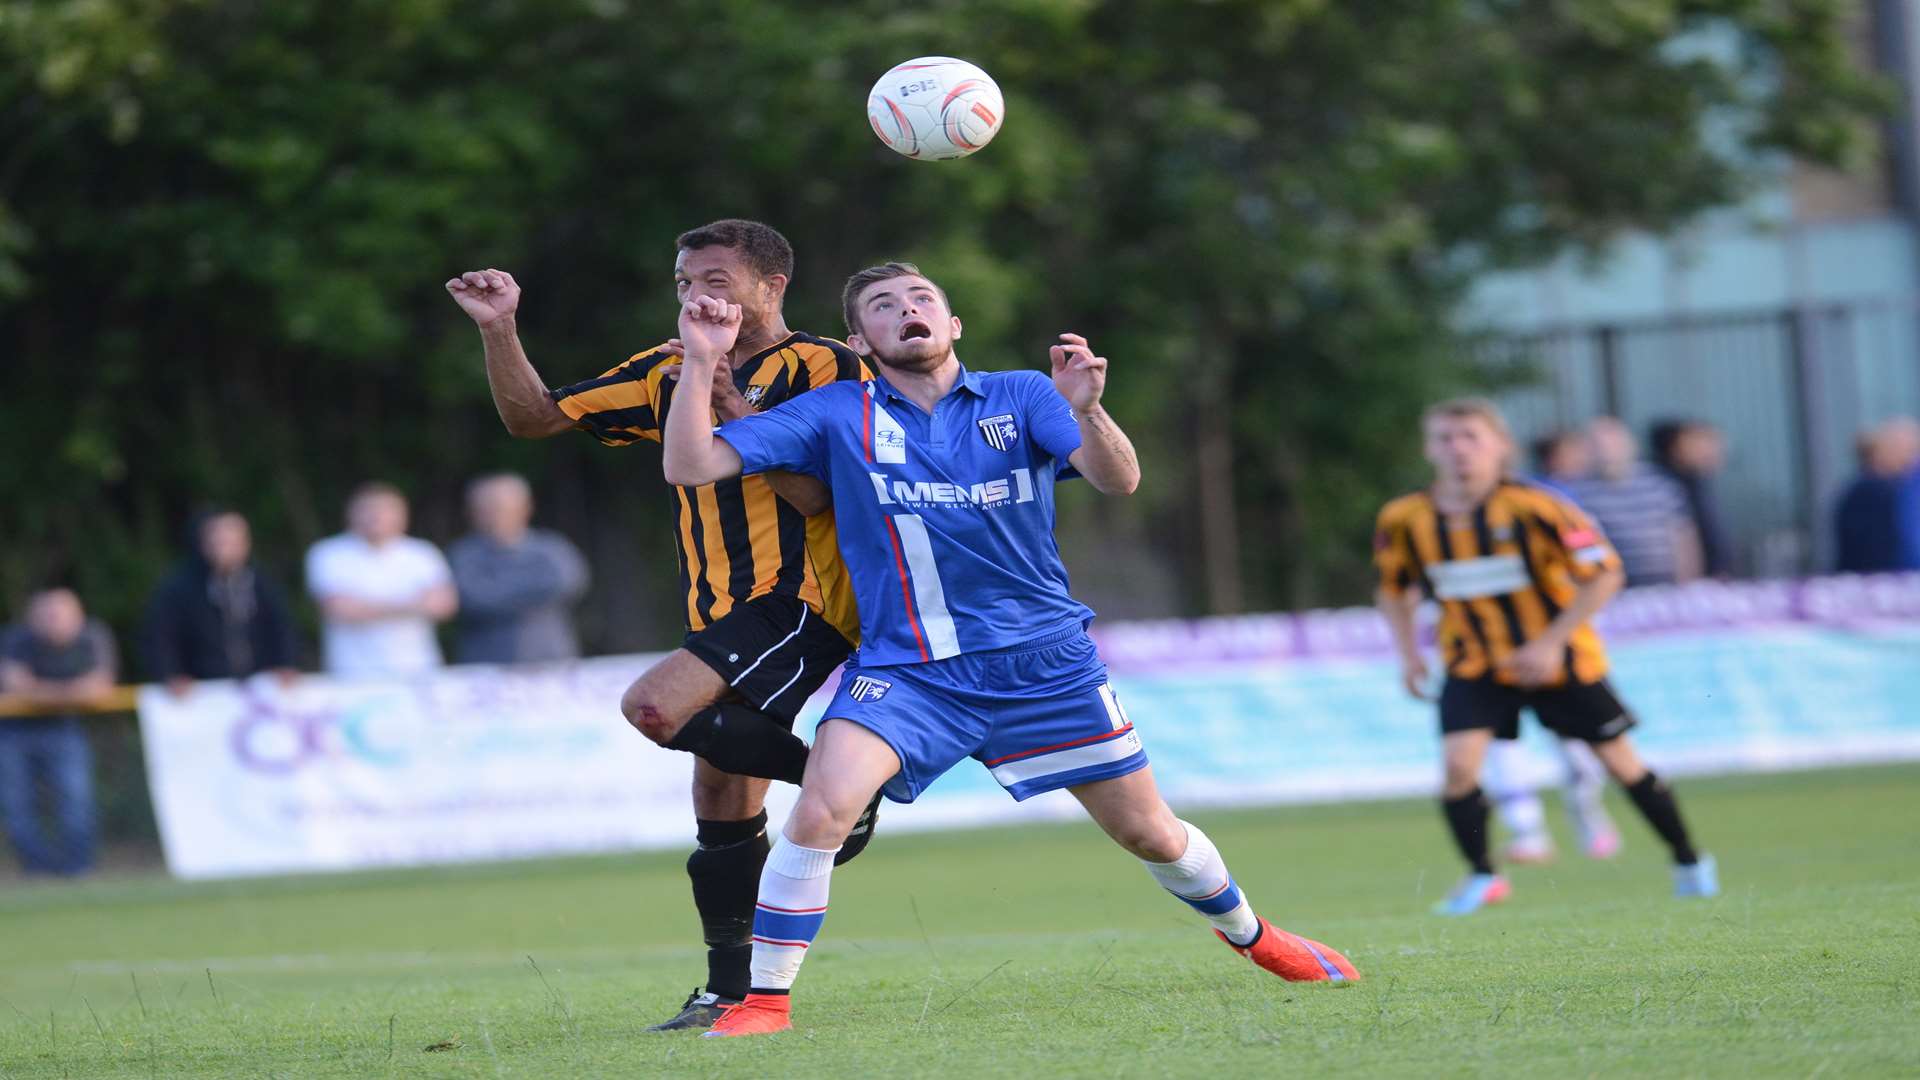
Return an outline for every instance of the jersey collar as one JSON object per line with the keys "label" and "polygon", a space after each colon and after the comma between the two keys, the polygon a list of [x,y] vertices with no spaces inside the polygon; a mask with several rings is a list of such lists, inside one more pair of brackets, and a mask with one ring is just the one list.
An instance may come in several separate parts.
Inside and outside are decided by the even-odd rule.
{"label": "jersey collar", "polygon": [[[984,382],[984,373],[970,370],[962,363],[960,375],[948,396],[960,390],[965,390],[984,400],[987,396],[987,389]],[[883,394],[893,401],[911,404],[911,400],[894,388],[878,370],[878,365],[876,361],[874,376],[875,383]]]}

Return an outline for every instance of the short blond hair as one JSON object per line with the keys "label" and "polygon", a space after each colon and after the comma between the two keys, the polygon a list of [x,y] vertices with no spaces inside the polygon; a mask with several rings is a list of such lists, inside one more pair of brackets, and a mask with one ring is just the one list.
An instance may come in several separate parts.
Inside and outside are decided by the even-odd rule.
{"label": "short blond hair", "polygon": [[1477,396],[1465,396],[1445,400],[1432,404],[1422,414],[1422,428],[1439,418],[1476,418],[1484,422],[1510,446],[1514,441],[1510,426],[1498,405],[1490,399]]}

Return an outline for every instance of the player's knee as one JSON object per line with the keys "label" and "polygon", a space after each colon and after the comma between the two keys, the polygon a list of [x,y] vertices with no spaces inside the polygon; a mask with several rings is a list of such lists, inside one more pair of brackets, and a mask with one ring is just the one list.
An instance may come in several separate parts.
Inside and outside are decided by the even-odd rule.
{"label": "player's knee", "polygon": [[825,799],[803,790],[801,797],[790,814],[785,829],[785,834],[795,843],[805,847],[824,848],[836,848],[844,842],[858,813],[846,814],[840,812]]}
{"label": "player's knee", "polygon": [[1478,770],[1463,762],[1456,762],[1449,760],[1446,765],[1443,787],[1444,795],[1448,798],[1459,798],[1472,793],[1479,785]]}
{"label": "player's knee", "polygon": [[1113,823],[1109,831],[1112,838],[1129,853],[1149,862],[1166,863],[1177,861],[1185,854],[1188,838],[1185,828],[1170,815],[1151,815],[1141,814]]}
{"label": "player's knee", "polygon": [[664,745],[672,740],[682,725],[678,719],[670,716],[651,700],[651,696],[641,691],[637,684],[623,695],[621,709],[628,722],[638,731],[657,744]]}

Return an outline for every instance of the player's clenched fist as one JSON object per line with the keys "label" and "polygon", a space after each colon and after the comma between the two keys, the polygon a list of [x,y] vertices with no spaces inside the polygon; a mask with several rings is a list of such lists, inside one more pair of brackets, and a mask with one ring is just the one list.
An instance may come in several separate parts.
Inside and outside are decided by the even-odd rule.
{"label": "player's clenched fist", "polygon": [[1076,413],[1085,413],[1097,406],[1104,391],[1108,362],[1106,358],[1094,355],[1086,338],[1072,333],[1061,333],[1061,344],[1050,347],[1051,373],[1056,388]]}
{"label": "player's clenched fist", "polygon": [[742,322],[742,307],[709,296],[692,297],[683,303],[679,320],[680,339],[684,348],[684,358],[687,363],[702,363],[717,360],[733,348]]}
{"label": "player's clenched fist", "polygon": [[521,290],[510,274],[492,268],[485,270],[467,272],[449,280],[445,287],[459,305],[479,326],[484,327],[500,318],[513,315],[517,309]]}

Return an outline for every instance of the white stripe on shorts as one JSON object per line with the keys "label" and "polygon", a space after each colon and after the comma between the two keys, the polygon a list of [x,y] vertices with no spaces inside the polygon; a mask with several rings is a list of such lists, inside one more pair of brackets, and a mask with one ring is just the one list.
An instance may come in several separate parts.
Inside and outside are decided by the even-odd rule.
{"label": "white stripe on shorts", "polygon": [[804,626],[810,608],[802,602],[801,607],[801,615],[795,629],[760,655],[757,659],[730,682],[729,686],[736,686],[750,674],[770,655],[781,648],[799,634]]}
{"label": "white stripe on shorts", "polygon": [[1091,766],[1118,762],[1143,751],[1141,740],[1134,730],[1097,743],[1065,749],[1005,763],[990,769],[991,774],[1003,788]]}

